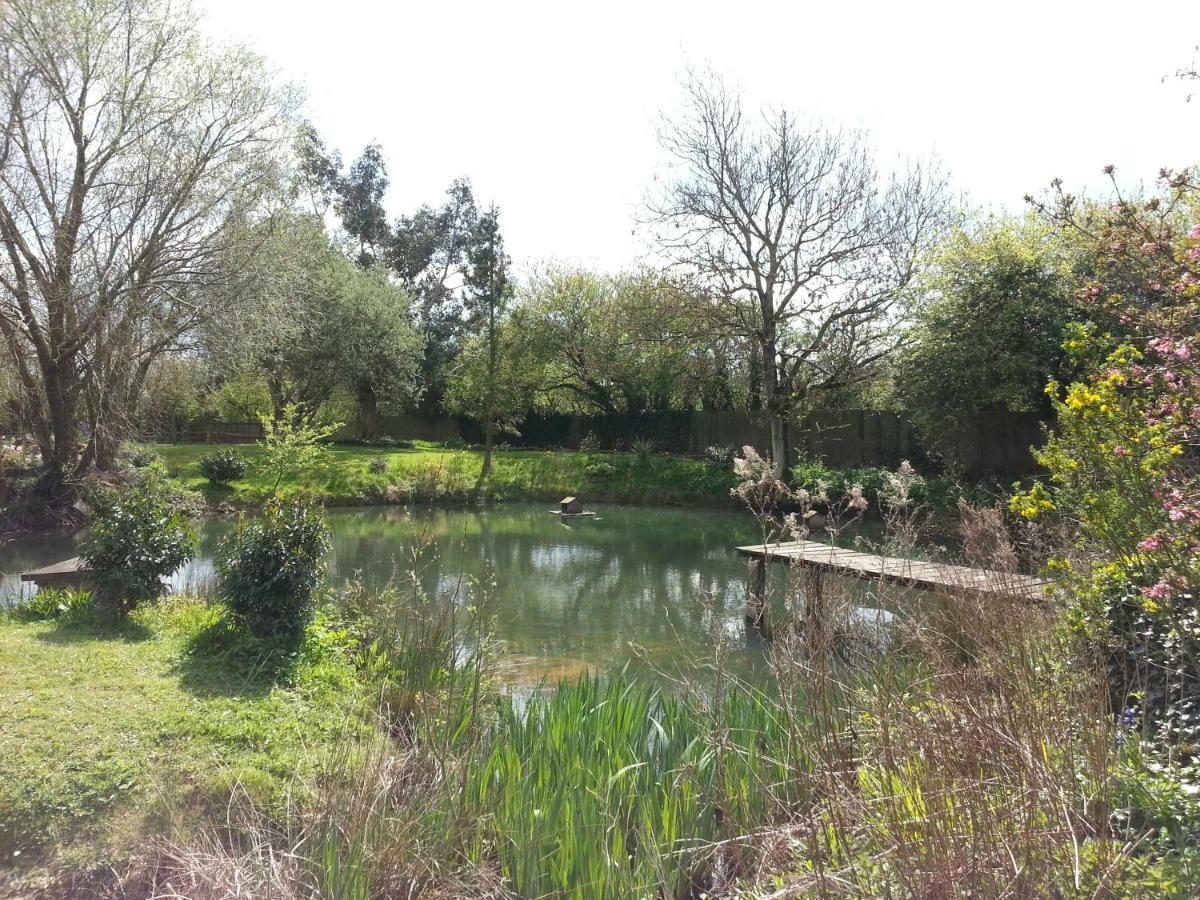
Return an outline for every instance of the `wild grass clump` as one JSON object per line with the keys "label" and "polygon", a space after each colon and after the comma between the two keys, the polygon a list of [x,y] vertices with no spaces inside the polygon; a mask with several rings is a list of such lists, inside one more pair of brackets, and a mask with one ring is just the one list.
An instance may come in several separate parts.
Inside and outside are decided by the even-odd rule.
{"label": "wild grass clump", "polygon": [[8,615],[13,621],[27,623],[53,620],[63,622],[75,619],[85,614],[92,607],[92,597],[90,591],[64,588],[54,588],[49,587],[39,589],[36,593],[21,599],[9,608]]}

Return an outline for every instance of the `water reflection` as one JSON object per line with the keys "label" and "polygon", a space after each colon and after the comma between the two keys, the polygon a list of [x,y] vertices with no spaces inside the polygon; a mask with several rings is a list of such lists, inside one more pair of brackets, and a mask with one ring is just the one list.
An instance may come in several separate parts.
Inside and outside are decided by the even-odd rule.
{"label": "water reflection", "polygon": [[[709,655],[714,633],[735,641],[732,665],[747,672],[763,667],[762,651],[742,626],[747,568],[732,548],[755,540],[758,532],[749,516],[732,511],[595,505],[600,517],[566,524],[549,513],[546,504],[506,504],[485,509],[373,508],[328,511],[333,540],[329,558],[330,579],[335,583],[358,577],[370,588],[381,588],[392,581],[414,577],[430,595],[477,603],[480,583],[491,583],[488,606],[504,655],[503,677],[515,683],[558,678],[592,668],[607,670],[620,666],[673,668]],[[11,596],[17,588],[16,573],[74,555],[75,537],[62,533],[0,546],[1,593]],[[233,524],[227,520],[208,520],[201,525],[198,557],[172,579],[177,588],[188,589],[212,580],[212,552]]]}

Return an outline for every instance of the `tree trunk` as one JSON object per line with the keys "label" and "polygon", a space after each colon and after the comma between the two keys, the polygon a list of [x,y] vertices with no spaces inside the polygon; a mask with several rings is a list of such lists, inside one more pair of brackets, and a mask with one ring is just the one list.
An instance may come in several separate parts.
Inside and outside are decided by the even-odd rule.
{"label": "tree trunk", "polygon": [[480,477],[482,479],[489,477],[492,467],[492,452],[493,448],[495,427],[493,419],[489,418],[485,425],[485,437],[483,459]]}
{"label": "tree trunk", "polygon": [[770,452],[774,477],[780,480],[786,477],[789,462],[787,404],[783,394],[778,366],[778,358],[773,327],[764,332],[760,349],[761,353],[763,393],[767,412],[770,417],[770,433],[771,443]]}
{"label": "tree trunk", "polygon": [[361,435],[364,439],[372,440],[378,438],[382,431],[377,397],[373,388],[369,383],[361,382],[355,385],[355,396]]}
{"label": "tree trunk", "polygon": [[783,479],[787,476],[789,457],[789,424],[785,416],[773,410],[770,422],[771,442],[771,456],[774,474],[777,479]]}

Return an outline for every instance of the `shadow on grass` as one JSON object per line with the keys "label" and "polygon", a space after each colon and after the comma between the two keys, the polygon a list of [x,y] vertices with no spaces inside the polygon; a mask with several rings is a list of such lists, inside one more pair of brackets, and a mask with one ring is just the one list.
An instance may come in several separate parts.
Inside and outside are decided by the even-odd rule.
{"label": "shadow on grass", "polygon": [[181,686],[196,696],[258,697],[265,696],[276,686],[290,683],[300,659],[304,636],[301,631],[291,635],[263,639],[236,627],[227,619],[220,619],[189,638],[182,656],[177,665]]}
{"label": "shadow on grass", "polygon": [[141,622],[106,611],[90,609],[56,620],[52,629],[38,634],[37,639],[45,643],[61,645],[97,640],[107,640],[138,643],[152,639],[155,633]]}

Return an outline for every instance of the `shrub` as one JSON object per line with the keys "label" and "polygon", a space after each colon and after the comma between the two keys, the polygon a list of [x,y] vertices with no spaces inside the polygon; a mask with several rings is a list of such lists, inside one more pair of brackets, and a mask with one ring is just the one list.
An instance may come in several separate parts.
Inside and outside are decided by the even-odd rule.
{"label": "shrub", "polygon": [[223,541],[217,552],[218,593],[237,622],[259,636],[298,634],[311,618],[313,591],[321,579],[324,555],[329,545],[329,534],[318,508],[302,501],[283,502],[272,499],[258,518],[241,518],[233,534]]}
{"label": "shrub", "polygon": [[655,451],[655,445],[654,441],[648,438],[638,437],[631,442],[631,449],[636,456],[639,462],[644,464],[649,462]]}
{"label": "shrub", "polygon": [[109,495],[102,500],[81,548],[80,556],[93,572],[96,600],[124,615],[142,602],[158,599],[167,589],[163,579],[177,570],[191,558],[195,537],[181,513],[171,503],[165,489],[157,479],[149,479],[144,483]]}
{"label": "shrub", "polygon": [[215,452],[202,458],[198,464],[200,472],[212,485],[223,485],[242,478],[246,473],[248,466],[247,460],[234,450],[227,449]]}
{"label": "shrub", "polygon": [[733,461],[737,454],[737,448],[732,445],[716,445],[705,448],[704,455],[705,462],[714,467],[725,470],[732,468]]}
{"label": "shrub", "polygon": [[594,453],[600,451],[600,441],[594,431],[588,431],[581,439],[579,447],[580,452],[587,453]]}
{"label": "shrub", "polygon": [[118,462],[134,469],[142,469],[162,460],[155,451],[147,448],[133,446],[124,448],[118,453]]}
{"label": "shrub", "polygon": [[606,462],[596,462],[587,465],[584,470],[586,475],[590,478],[600,480],[604,480],[612,477],[617,474],[617,468],[613,464]]}
{"label": "shrub", "polygon": [[29,622],[66,619],[88,607],[91,603],[91,595],[89,591],[54,588],[42,588],[31,596],[22,600],[12,609],[10,614],[13,619],[23,622]]}
{"label": "shrub", "polygon": [[274,478],[271,489],[274,496],[283,479],[318,468],[325,462],[328,448],[323,443],[341,427],[341,423],[319,426],[301,423],[297,408],[290,404],[285,407],[282,418],[277,420],[266,416],[260,417],[264,433],[263,444],[266,458],[265,465],[267,470]]}
{"label": "shrub", "polygon": [[385,474],[388,469],[388,460],[381,456],[372,459],[368,465],[368,472],[372,474],[379,475]]}

